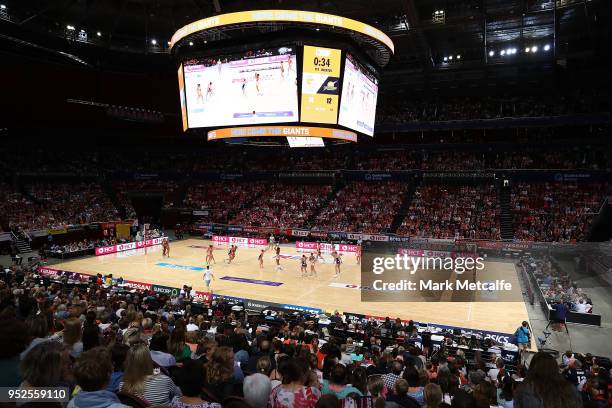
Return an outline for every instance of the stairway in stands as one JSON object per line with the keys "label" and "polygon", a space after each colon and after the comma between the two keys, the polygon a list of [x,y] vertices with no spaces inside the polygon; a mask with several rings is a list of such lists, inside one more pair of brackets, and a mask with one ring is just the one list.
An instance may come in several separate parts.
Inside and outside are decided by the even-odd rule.
{"label": "stairway in stands", "polygon": [[19,253],[23,254],[24,253],[32,252],[32,249],[30,245],[28,240],[26,238],[22,233],[12,233],[12,241],[15,246],[19,252]]}
{"label": "stairway in stands", "polygon": [[389,229],[389,233],[395,233],[402,223],[406,216],[408,210],[413,199],[416,188],[416,182],[410,182],[407,190],[405,194],[401,205],[393,220]]}
{"label": "stairway in stands", "polygon": [[127,219],[127,211],[125,207],[120,203],[117,190],[113,186],[112,182],[104,177],[101,177],[98,181],[102,189],[110,200],[117,210],[121,219]]}
{"label": "stairway in stands", "polygon": [[514,237],[514,230],[512,214],[511,209],[511,187],[507,186],[499,185],[498,188],[498,197],[500,209],[500,218],[501,238],[505,240],[512,240]]}

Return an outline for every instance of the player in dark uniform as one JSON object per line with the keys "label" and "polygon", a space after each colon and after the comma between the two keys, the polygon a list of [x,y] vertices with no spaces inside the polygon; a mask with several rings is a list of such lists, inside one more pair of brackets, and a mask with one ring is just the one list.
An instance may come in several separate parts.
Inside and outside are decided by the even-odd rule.
{"label": "player in dark uniform", "polygon": [[338,277],[340,275],[341,271],[340,266],[342,262],[341,258],[341,254],[334,250],[332,253],[332,255],[334,262],[335,269],[335,273],[334,277]]}
{"label": "player in dark uniform", "polygon": [[303,254],[300,260],[301,263],[300,264],[301,276],[303,277],[307,276],[307,258],[305,254]]}

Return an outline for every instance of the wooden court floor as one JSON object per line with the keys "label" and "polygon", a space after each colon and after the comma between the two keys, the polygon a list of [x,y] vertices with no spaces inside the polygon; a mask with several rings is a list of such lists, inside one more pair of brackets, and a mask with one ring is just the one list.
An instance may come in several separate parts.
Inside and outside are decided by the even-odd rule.
{"label": "wooden court floor", "polygon": [[[320,308],[329,311],[351,312],[367,315],[397,317],[431,323],[507,333],[513,333],[523,320],[529,320],[525,303],[519,302],[362,302],[360,290],[347,287],[360,284],[360,268],[353,254],[345,254],[341,275],[335,279],[331,257],[327,254],[327,263],[317,263],[317,276],[304,278],[300,276],[299,254],[292,245],[282,247],[281,254],[286,257],[280,261],[285,270],[277,272],[272,251],[266,251],[264,258],[264,269],[260,270],[257,258],[260,252],[259,248],[239,248],[234,261],[230,266],[223,261],[227,254],[225,247],[215,250],[216,264],[211,265],[215,278],[212,285],[213,293],[256,300]],[[187,284],[198,290],[205,290],[202,271],[187,268],[205,266],[206,247],[212,242],[200,239],[188,239],[171,243],[170,257],[162,257],[161,246],[148,248],[146,256],[143,249],[102,256],[76,259],[53,265],[59,269],[90,274],[112,274],[116,277],[137,281],[174,287],[180,287]],[[487,262],[487,268],[494,268],[517,288],[520,288],[517,275],[513,264],[504,262]],[[222,277],[243,278],[282,283],[279,287],[221,279]]]}

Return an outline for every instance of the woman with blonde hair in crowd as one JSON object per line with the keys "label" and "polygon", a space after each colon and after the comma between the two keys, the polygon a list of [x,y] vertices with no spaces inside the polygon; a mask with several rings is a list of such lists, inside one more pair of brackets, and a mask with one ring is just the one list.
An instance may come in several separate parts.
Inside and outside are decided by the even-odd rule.
{"label": "woman with blonde hair in crowd", "polygon": [[181,396],[180,390],[169,377],[154,369],[154,364],[147,346],[143,344],[135,344],[129,351],[124,364],[125,369],[123,379],[119,386],[119,391],[132,394],[144,399],[151,404],[167,404],[176,396]]}

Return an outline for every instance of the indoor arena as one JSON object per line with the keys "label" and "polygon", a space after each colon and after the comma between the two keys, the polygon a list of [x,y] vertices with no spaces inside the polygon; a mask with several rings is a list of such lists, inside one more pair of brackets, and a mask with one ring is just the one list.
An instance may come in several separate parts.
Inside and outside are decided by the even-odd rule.
{"label": "indoor arena", "polygon": [[612,8],[607,0],[319,0],[0,0],[0,373],[0,408],[610,408],[612,404],[612,134],[611,26]]}

